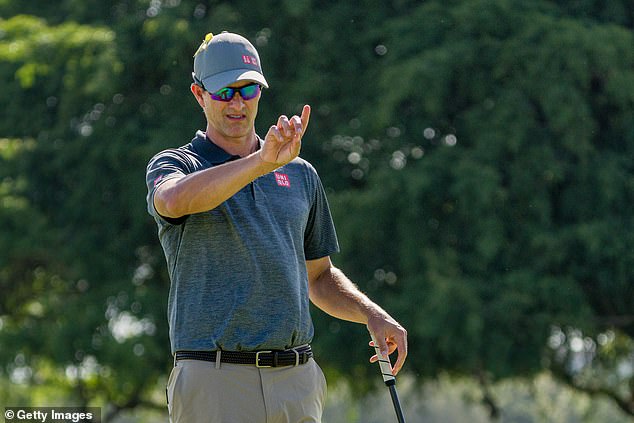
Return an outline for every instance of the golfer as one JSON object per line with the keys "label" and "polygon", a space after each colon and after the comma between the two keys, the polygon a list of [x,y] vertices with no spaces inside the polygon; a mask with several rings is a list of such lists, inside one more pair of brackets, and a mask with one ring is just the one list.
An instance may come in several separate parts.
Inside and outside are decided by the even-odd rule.
{"label": "golfer", "polygon": [[314,335],[309,309],[309,299],[319,308],[338,318],[367,325],[383,353],[399,352],[393,370],[396,374],[403,365],[407,352],[406,331],[396,320],[369,299],[332,263],[330,257],[339,247],[325,194],[315,168],[298,156],[312,109],[306,104],[299,116],[280,116],[261,139],[253,128],[263,87],[268,88],[257,51],[245,37],[224,32],[217,35],[208,34],[194,56],[192,93],[207,119],[206,131],[198,131],[191,142],[181,147],[166,150],[153,157],[147,166],[148,209],[158,225],[158,235],[165,253],[171,284],[168,300],[169,333],[174,364],[167,387],[168,410],[172,423],[235,422],[254,423],[320,422],[326,391],[325,377],[313,358],[310,343]]}

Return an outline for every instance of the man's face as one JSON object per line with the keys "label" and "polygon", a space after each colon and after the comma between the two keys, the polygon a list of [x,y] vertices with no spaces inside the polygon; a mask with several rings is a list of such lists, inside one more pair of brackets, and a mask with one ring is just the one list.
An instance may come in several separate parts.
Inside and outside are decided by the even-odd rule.
{"label": "man's face", "polygon": [[[229,102],[212,99],[210,93],[203,91],[204,110],[208,123],[215,136],[221,136],[227,139],[241,138],[250,136],[254,130],[254,124],[258,109],[258,105],[260,97],[260,92],[256,97],[249,100],[244,100],[238,91]],[[252,83],[244,80],[227,86],[233,88],[240,88]]]}

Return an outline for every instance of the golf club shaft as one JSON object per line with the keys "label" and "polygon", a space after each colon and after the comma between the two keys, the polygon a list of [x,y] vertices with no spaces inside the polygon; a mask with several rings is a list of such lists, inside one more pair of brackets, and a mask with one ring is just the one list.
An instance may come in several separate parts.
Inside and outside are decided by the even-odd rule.
{"label": "golf club shaft", "polygon": [[371,334],[372,339],[377,356],[384,383],[388,386],[397,417],[398,423],[405,423],[405,420],[397,393],[395,385],[396,380],[392,372],[391,364],[388,356],[382,354],[374,335]]}
{"label": "golf club shaft", "polygon": [[393,384],[389,385],[389,389],[391,397],[395,410],[397,417],[397,419],[398,423],[405,423],[405,421],[401,406],[399,400],[396,390],[395,386],[396,385]]}

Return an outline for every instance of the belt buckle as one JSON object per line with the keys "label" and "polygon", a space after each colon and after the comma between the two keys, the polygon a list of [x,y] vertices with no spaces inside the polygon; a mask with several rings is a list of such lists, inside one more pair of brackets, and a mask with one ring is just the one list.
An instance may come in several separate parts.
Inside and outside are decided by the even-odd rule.
{"label": "belt buckle", "polygon": [[[294,367],[295,367],[299,366],[300,362],[300,354],[295,347],[290,350],[291,351],[294,353],[295,357],[295,362]],[[303,362],[302,364],[304,364]]]}
{"label": "belt buckle", "polygon": [[268,368],[273,367],[270,365],[260,365],[260,354],[263,353],[269,353],[273,352],[269,350],[267,351],[258,351],[256,352],[255,361],[256,368]]}

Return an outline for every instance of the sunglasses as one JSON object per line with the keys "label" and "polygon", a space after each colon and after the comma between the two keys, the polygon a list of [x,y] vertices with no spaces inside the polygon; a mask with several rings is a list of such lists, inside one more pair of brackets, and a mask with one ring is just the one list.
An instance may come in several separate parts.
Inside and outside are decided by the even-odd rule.
{"label": "sunglasses", "polygon": [[261,87],[258,83],[254,83],[238,88],[226,87],[219,90],[210,94],[212,99],[219,101],[227,102],[231,101],[237,92],[239,92],[242,99],[245,100],[250,100],[256,97],[260,92]]}

